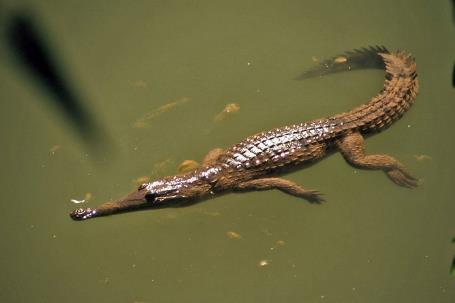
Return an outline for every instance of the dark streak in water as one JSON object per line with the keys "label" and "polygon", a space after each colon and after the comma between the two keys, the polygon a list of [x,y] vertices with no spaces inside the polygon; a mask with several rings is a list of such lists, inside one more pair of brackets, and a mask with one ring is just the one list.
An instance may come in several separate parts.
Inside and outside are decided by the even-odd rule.
{"label": "dark streak in water", "polygon": [[[452,19],[454,26],[455,24],[455,0],[450,1],[452,2]],[[453,65],[452,74],[452,85],[455,89],[455,64]]]}
{"label": "dark streak in water", "polygon": [[455,64],[453,65],[452,74],[452,85],[455,89]]}
{"label": "dark streak in water", "polygon": [[[450,270],[450,274],[453,276],[455,276],[455,255],[452,260],[452,262]],[[455,243],[455,237],[454,237],[451,242],[454,243]]]}
{"label": "dark streak in water", "polygon": [[450,1],[452,2],[452,20],[455,26],[455,0]]}
{"label": "dark streak in water", "polygon": [[95,147],[106,146],[106,137],[96,122],[90,115],[88,110],[76,93],[76,90],[69,84],[54,53],[44,37],[48,37],[39,30],[38,23],[28,15],[19,14],[12,17],[7,28],[7,43],[13,52],[13,56],[22,67],[45,92],[49,94],[51,98],[46,98],[50,103],[57,106],[65,117],[75,128],[83,140],[91,147]]}

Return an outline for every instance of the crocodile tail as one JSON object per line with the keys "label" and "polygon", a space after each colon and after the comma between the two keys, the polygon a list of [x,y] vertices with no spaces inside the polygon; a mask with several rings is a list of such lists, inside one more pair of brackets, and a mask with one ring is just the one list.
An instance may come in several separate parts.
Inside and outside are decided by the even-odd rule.
{"label": "crocodile tail", "polygon": [[323,61],[314,67],[304,72],[295,79],[300,80],[316,77],[321,77],[325,75],[335,73],[359,69],[385,69],[385,65],[384,60],[381,54],[389,54],[390,52],[383,46],[371,46],[366,48],[356,49]]}

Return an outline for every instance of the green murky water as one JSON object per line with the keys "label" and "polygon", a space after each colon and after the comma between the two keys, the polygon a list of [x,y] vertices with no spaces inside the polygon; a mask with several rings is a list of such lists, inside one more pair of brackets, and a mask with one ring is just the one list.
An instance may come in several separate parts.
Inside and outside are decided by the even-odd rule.
{"label": "green murky water", "polygon": [[[110,140],[98,154],[86,147],[49,100],[9,58],[3,41],[0,77],[1,199],[0,302],[422,302],[454,302],[455,278],[449,274],[455,247],[451,240],[455,235],[453,112],[455,107],[450,77],[455,56],[455,32],[450,1],[357,1],[29,1],[27,7],[38,16],[74,85]],[[185,159],[201,159],[208,149],[230,145],[255,132],[344,111],[369,99],[383,86],[382,71],[359,71],[299,82],[292,79],[313,63],[312,57],[321,58],[373,43],[411,51],[417,59],[422,90],[414,107],[394,127],[367,140],[368,151],[388,153],[403,161],[425,183],[415,191],[397,187],[380,172],[355,171],[337,153],[309,169],[291,174],[287,178],[323,192],[328,202],[318,207],[276,191],[228,195],[188,207],[130,213],[78,223],[68,218],[68,212],[78,206],[69,201],[92,194],[88,207],[122,195],[136,186],[132,180],[143,175],[157,177],[174,173],[178,164]],[[136,122],[159,107],[185,98],[189,100],[146,120],[145,127],[134,127]],[[212,120],[229,103],[239,103],[240,111],[217,123]]]}

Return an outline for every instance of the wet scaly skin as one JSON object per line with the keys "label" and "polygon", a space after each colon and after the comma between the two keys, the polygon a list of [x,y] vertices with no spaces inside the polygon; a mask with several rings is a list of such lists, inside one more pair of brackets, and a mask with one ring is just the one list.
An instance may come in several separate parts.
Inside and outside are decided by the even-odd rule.
{"label": "wet scaly skin", "polygon": [[323,62],[320,68],[315,68],[301,77],[306,78],[322,73],[337,72],[353,68],[359,68],[363,64],[386,68],[386,80],[382,91],[367,103],[348,112],[304,123],[287,126],[256,134],[225,150],[215,149],[209,152],[198,169],[184,174],[166,177],[140,186],[137,190],[116,201],[104,203],[95,208],[77,209],[70,214],[72,219],[81,220],[123,212],[145,207],[171,205],[177,201],[191,201],[209,198],[227,192],[277,189],[285,193],[305,199],[312,203],[321,203],[323,199],[318,191],[307,189],[291,181],[278,177],[285,172],[312,164],[331,152],[340,151],[348,163],[356,167],[383,171],[396,185],[412,188],[418,186],[418,180],[411,175],[402,163],[390,156],[382,154],[366,155],[364,149],[364,137],[378,132],[387,128],[404,114],[414,102],[419,88],[415,60],[405,51],[388,52],[383,46],[346,53],[342,60],[333,59],[331,63]]}

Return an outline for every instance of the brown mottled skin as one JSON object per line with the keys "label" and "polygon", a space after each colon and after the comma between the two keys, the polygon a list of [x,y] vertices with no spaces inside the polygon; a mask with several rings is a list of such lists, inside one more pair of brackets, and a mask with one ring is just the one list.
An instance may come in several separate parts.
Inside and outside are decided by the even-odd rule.
{"label": "brown mottled skin", "polygon": [[342,71],[361,68],[386,68],[386,78],[384,87],[379,94],[366,103],[348,112],[317,120],[270,130],[251,136],[227,149],[214,149],[205,157],[200,168],[185,174],[167,177],[142,185],[136,190],[119,200],[102,204],[98,207],[74,210],[70,215],[76,221],[140,208],[168,206],[180,201],[199,200],[229,192],[277,189],[283,192],[317,203],[322,201],[320,193],[303,187],[291,181],[278,177],[287,171],[309,165],[322,158],[330,152],[339,151],[349,163],[356,167],[383,171],[397,185],[412,188],[418,186],[418,180],[410,175],[403,164],[391,156],[380,154],[366,155],[364,151],[364,136],[383,130],[399,119],[415,100],[419,87],[414,59],[405,51],[389,52],[383,47],[374,47],[347,53],[343,56],[322,62],[319,66],[304,73],[300,78],[307,78]]}

